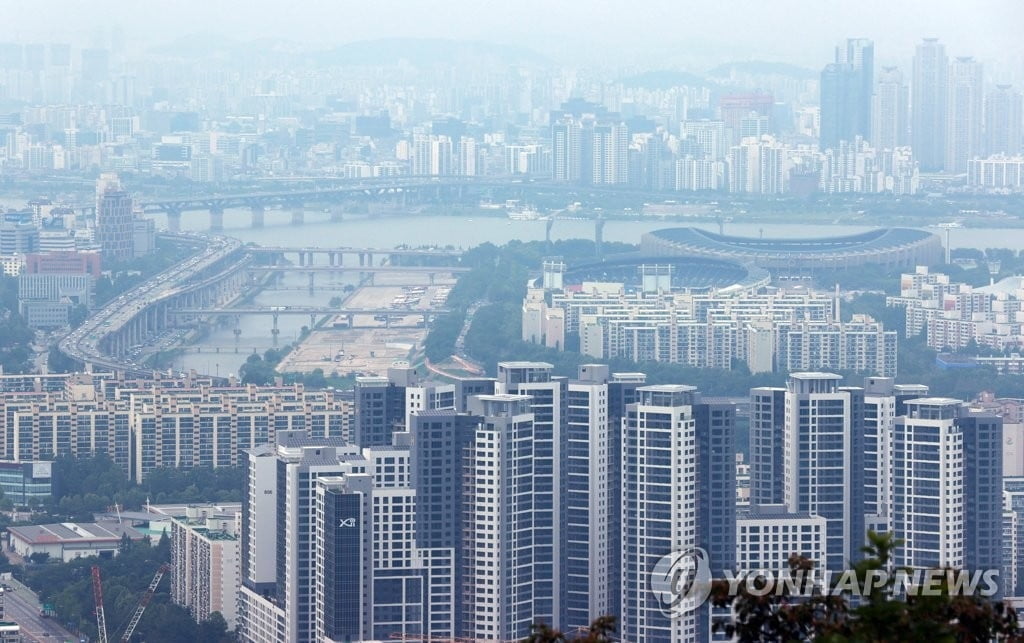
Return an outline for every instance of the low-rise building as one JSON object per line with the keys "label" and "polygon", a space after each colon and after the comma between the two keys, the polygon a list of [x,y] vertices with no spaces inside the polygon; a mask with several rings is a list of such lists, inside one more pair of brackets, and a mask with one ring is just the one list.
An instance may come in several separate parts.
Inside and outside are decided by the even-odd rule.
{"label": "low-rise building", "polygon": [[34,554],[47,554],[49,558],[67,562],[75,559],[93,556],[112,557],[118,553],[122,540],[125,535],[132,541],[142,541],[146,536],[131,526],[115,522],[104,522],[100,523],[64,523],[11,527],[7,528],[10,535],[10,550],[27,559]]}

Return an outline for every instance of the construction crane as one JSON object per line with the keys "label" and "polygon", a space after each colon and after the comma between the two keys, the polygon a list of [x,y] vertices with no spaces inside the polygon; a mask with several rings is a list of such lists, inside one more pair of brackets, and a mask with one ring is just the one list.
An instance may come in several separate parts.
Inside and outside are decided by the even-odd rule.
{"label": "construction crane", "polygon": [[100,574],[100,570],[98,566],[92,566],[91,570],[92,576],[93,590],[98,633],[98,643],[108,643],[104,609],[103,602],[102,588]]}
{"label": "construction crane", "polygon": [[[164,564],[157,571],[147,589],[143,595],[122,637],[119,639],[120,643],[128,643],[161,581],[164,575],[170,571],[170,565]],[[105,617],[100,570],[99,566],[92,566],[92,578],[98,634],[98,643],[108,643],[108,638]]]}
{"label": "construction crane", "polygon": [[120,638],[121,643],[128,643],[134,631],[142,617],[158,586],[164,575],[170,570],[170,566],[165,564],[158,569],[142,598],[126,629],[124,635]]}

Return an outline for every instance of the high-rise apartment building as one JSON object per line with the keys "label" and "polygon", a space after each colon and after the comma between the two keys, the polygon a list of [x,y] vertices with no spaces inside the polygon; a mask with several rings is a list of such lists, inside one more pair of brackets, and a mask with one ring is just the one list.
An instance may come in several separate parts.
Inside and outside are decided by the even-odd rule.
{"label": "high-rise apartment building", "polygon": [[938,171],[943,169],[946,159],[947,111],[949,65],[944,46],[935,38],[927,38],[917,46],[913,62],[913,78],[911,94],[911,145],[923,171]]}
{"label": "high-rise apartment building", "polygon": [[931,568],[951,567],[970,571],[1000,569],[1002,560],[1001,542],[1003,525],[1001,436],[1002,420],[997,416],[972,412],[959,400],[947,398],[918,398],[905,401],[905,414],[896,418],[891,443],[892,531],[907,543],[896,552],[896,565]]}
{"label": "high-rise apartment building", "polygon": [[968,161],[982,154],[983,92],[983,71],[982,64],[970,57],[958,57],[949,65],[948,84],[945,172],[961,174],[968,172]]}
{"label": "high-rise apartment building", "polygon": [[561,558],[562,574],[565,579],[562,623],[565,629],[586,626],[602,615],[617,615],[620,608],[620,557],[619,526],[621,481],[621,448],[622,420],[626,405],[635,399],[636,389],[646,381],[642,374],[610,373],[607,365],[588,364],[580,367],[578,379],[568,384],[565,441],[564,512],[565,518]]}
{"label": "high-rise apartment building", "polygon": [[366,447],[392,444],[392,436],[395,432],[404,430],[406,421],[407,388],[416,386],[418,379],[416,370],[405,365],[398,365],[388,368],[386,376],[357,376],[354,388],[354,418],[352,436],[352,441],[362,447]]}
{"label": "high-rise apartment building", "polygon": [[620,632],[624,640],[658,642],[692,641],[698,638],[697,615],[693,611],[673,616],[667,615],[650,589],[650,575],[659,559],[673,552],[686,552],[698,546],[697,442],[693,407],[696,394],[694,387],[679,385],[661,385],[638,387],[636,403],[627,406],[622,438],[621,572],[621,597]]}
{"label": "high-rise apartment building", "polygon": [[552,152],[552,171],[554,180],[560,182],[579,182],[582,177],[582,157],[581,140],[583,132],[580,122],[568,116],[552,124],[551,144]]}
{"label": "high-rise apartment building", "polygon": [[863,439],[864,389],[839,387],[841,376],[829,373],[803,372],[790,374],[785,400],[785,424],[783,440],[784,502],[790,512],[808,512],[826,519],[826,547],[828,556],[824,566],[832,570],[841,570],[859,555],[859,547],[864,540]]}
{"label": "high-rise apartment building", "polygon": [[777,387],[760,387],[751,389],[749,413],[750,417],[749,444],[750,469],[751,473],[750,498],[751,505],[778,505],[784,502],[784,447],[786,420],[786,389]]}
{"label": "high-rise apartment building", "polygon": [[893,150],[907,145],[909,141],[908,119],[909,113],[909,95],[908,88],[904,81],[902,72],[896,67],[883,67],[878,77],[872,100],[872,122],[870,139],[874,148],[881,150]]}
{"label": "high-rise apartment building", "polygon": [[554,610],[553,586],[557,567],[553,556],[554,542],[550,505],[545,505],[544,492],[550,478],[536,473],[545,466],[535,456],[535,415],[531,411],[531,398],[526,395],[498,394],[470,398],[470,412],[483,418],[476,428],[472,446],[466,450],[464,469],[468,474],[465,481],[463,510],[462,607],[463,636],[474,639],[497,640],[518,639],[527,635],[532,624],[539,621],[551,623]]}
{"label": "high-rise apartment building", "polygon": [[1022,95],[1010,85],[998,85],[985,96],[985,115],[984,130],[985,154],[1012,156],[1020,154],[1022,147],[1022,125],[1024,118],[1022,111]]}
{"label": "high-rise apartment building", "polygon": [[863,458],[864,478],[864,509],[867,522],[878,531],[885,531],[889,529],[891,514],[891,444],[895,418],[905,414],[906,400],[928,396],[928,387],[923,385],[905,384],[895,384],[893,378],[873,376],[864,379],[864,454]]}
{"label": "high-rise apartment building", "polygon": [[681,125],[680,138],[689,144],[688,150],[692,152],[695,158],[703,160],[717,161],[725,159],[728,148],[726,126],[725,122],[721,120],[709,120],[705,119],[696,121],[692,120],[683,121]]}
{"label": "high-rise apartment building", "polygon": [[535,509],[531,514],[532,526],[529,539],[532,543],[530,566],[533,619],[560,626],[562,589],[560,566],[563,529],[562,483],[565,475],[565,420],[568,378],[554,376],[552,363],[515,361],[498,363],[496,392],[529,397],[529,411],[532,416],[531,473],[528,485],[531,489],[531,502]]}
{"label": "high-rise apartment building", "polygon": [[590,182],[596,185],[614,185],[628,183],[629,179],[628,167],[629,137],[628,129],[624,123],[596,124],[592,130],[593,141],[592,145],[593,153],[592,178]]}

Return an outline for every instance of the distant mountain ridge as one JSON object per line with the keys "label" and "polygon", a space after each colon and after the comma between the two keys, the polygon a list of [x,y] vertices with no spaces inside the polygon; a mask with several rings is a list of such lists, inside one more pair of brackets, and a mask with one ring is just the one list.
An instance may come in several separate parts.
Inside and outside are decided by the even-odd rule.
{"label": "distant mountain ridge", "polygon": [[707,72],[708,77],[721,78],[728,78],[733,71],[743,73],[767,75],[778,75],[787,76],[797,79],[814,79],[819,73],[811,69],[788,63],[773,62],[752,60],[753,61],[738,61],[721,64]]}
{"label": "distant mountain ridge", "polygon": [[689,72],[670,70],[656,70],[621,78],[623,85],[630,87],[642,87],[648,89],[667,89],[680,86],[709,86],[713,84],[705,78]]}
{"label": "distant mountain ridge", "polygon": [[404,60],[416,65],[453,64],[474,60],[492,60],[500,65],[551,63],[548,58],[530,49],[516,45],[497,44],[485,42],[427,38],[390,38],[351,42],[328,48],[303,47],[298,44],[283,40],[264,39],[242,42],[208,34],[188,34],[168,43],[150,48],[149,53],[193,59],[215,56],[227,58],[238,57],[250,58],[271,55],[278,59],[289,57],[312,59],[322,64],[373,65],[390,65]]}

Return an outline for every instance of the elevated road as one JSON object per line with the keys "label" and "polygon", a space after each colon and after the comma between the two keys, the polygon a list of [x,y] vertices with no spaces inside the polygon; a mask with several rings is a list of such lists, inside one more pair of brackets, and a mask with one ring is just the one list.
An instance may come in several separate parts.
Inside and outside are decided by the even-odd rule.
{"label": "elevated road", "polygon": [[388,315],[397,316],[420,315],[437,315],[451,312],[446,308],[416,309],[399,308],[338,308],[315,306],[290,306],[286,307],[238,307],[209,309],[195,308],[183,308],[172,311],[172,315],[201,316],[272,315],[276,316],[287,315],[330,315],[334,316],[357,315]]}
{"label": "elevated road", "polygon": [[120,372],[133,376],[149,376],[153,371],[120,357],[133,337],[142,336],[166,325],[166,314],[176,299],[215,285],[227,274],[242,268],[251,260],[240,242],[229,238],[203,238],[188,236],[177,236],[192,242],[206,244],[202,251],[182,263],[162,272],[110,302],[85,321],[81,326],[62,338],[58,344],[59,350],[72,359],[95,368]]}
{"label": "elevated road", "polygon": [[248,272],[278,272],[282,271],[323,272],[404,273],[434,274],[453,273],[462,273],[469,272],[472,268],[464,267],[434,266],[413,266],[371,265],[363,266],[341,265],[321,265],[279,264],[269,265],[253,264],[247,267]]}

